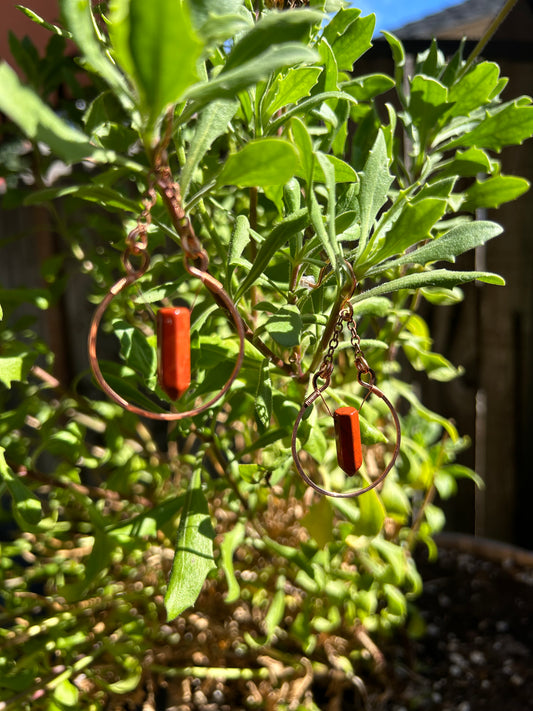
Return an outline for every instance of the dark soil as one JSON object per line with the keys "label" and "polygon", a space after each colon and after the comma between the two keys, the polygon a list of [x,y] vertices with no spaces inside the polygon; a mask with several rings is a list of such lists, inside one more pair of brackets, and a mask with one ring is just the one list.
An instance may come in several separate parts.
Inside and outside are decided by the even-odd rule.
{"label": "dark soil", "polygon": [[496,546],[496,559],[488,560],[478,553],[475,539],[461,547],[461,538],[453,541],[444,539],[436,561],[428,563],[426,555],[420,555],[419,565],[424,581],[424,591],[416,604],[426,624],[426,634],[418,640],[408,640],[403,644],[397,640],[385,649],[391,678],[390,692],[386,700],[378,693],[370,693],[368,707],[374,711],[381,709],[389,711],[433,710],[448,711],[527,711],[533,708],[533,555]]}

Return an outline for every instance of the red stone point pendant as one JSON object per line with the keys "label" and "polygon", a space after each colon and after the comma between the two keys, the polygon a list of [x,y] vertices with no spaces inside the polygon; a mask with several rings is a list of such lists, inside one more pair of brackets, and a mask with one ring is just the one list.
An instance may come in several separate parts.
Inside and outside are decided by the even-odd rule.
{"label": "red stone point pendant", "polygon": [[347,475],[354,476],[361,466],[363,461],[358,410],[350,406],[344,406],[335,410],[333,416],[334,420],[337,454],[338,463],[340,467]]}
{"label": "red stone point pendant", "polygon": [[158,380],[160,386],[170,399],[177,400],[188,388],[191,381],[190,350],[190,310],[186,307],[164,307],[158,311],[156,319],[157,330]]}

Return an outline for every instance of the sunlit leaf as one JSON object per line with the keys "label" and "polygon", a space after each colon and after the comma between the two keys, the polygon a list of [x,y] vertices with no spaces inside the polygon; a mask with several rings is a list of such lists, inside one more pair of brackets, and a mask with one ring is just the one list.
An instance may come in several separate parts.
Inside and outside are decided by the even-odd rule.
{"label": "sunlit leaf", "polygon": [[179,0],[154,0],[148,3],[143,0],[115,0],[110,16],[110,33],[117,59],[127,74],[131,73],[131,78],[138,91],[150,130],[164,111],[182,97],[184,93],[198,78],[196,63],[202,51],[202,45],[192,26],[188,11],[188,4]]}
{"label": "sunlit leaf", "polygon": [[249,142],[241,151],[228,157],[222,170],[218,177],[218,185],[235,185],[241,187],[284,185],[294,176],[298,169],[299,161],[299,154],[291,142],[281,138],[264,138]]}
{"label": "sunlit leaf", "polygon": [[168,621],[178,616],[186,609],[195,603],[204,583],[206,576],[215,566],[213,554],[213,546],[214,532],[209,513],[207,503],[201,487],[201,472],[198,468],[191,478],[178,530],[176,550],[170,578],[165,598],[165,603]]}
{"label": "sunlit leaf", "polygon": [[464,202],[461,208],[468,211],[472,211],[479,208],[498,208],[501,204],[515,200],[523,194],[529,189],[530,185],[526,179],[515,176],[507,176],[499,175],[488,179],[477,182],[465,191],[464,196]]}

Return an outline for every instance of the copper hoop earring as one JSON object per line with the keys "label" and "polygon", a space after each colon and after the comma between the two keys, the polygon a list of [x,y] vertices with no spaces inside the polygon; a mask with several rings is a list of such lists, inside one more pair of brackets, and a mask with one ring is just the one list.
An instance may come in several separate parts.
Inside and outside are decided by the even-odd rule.
{"label": "copper hoop earring", "polygon": [[329,385],[329,379],[324,385],[317,387],[304,402],[297,416],[293,429],[291,446],[292,454],[297,471],[306,484],[322,495],[337,498],[355,498],[375,488],[382,483],[393,467],[400,451],[401,439],[401,427],[396,410],[384,393],[371,382],[367,382],[359,377],[359,383],[368,390],[365,400],[371,394],[380,398],[387,406],[391,413],[395,427],[396,433],[395,445],[391,459],[381,474],[370,484],[359,489],[339,492],[326,489],[314,482],[304,470],[298,455],[297,442],[297,434],[299,426],[308,408],[319,398]]}
{"label": "copper hoop earring", "polygon": [[[401,427],[398,415],[392,403],[375,384],[375,375],[365,358],[360,346],[360,340],[353,317],[353,309],[347,297],[342,307],[321,366],[313,378],[313,390],[304,401],[295,421],[292,433],[291,450],[297,472],[306,484],[321,494],[335,498],[355,498],[375,488],[382,483],[395,464],[400,451],[401,441]],[[358,383],[368,391],[362,400],[361,407],[370,396],[374,395],[382,400],[390,411],[396,432],[395,443],[391,459],[381,474],[368,485],[358,489],[345,491],[331,491],[314,482],[304,470],[298,454],[297,440],[298,430],[305,413],[330,385],[333,368],[333,358],[345,323],[348,327],[351,335],[351,343],[354,354],[354,364],[358,373]],[[337,408],[333,416],[335,424],[338,464],[350,476],[356,474],[362,464],[362,455],[359,425],[359,410],[352,407]],[[322,378],[323,384],[318,383]]]}
{"label": "copper hoop earring", "polygon": [[[147,249],[147,227],[150,222],[150,211],[156,200],[155,191],[150,187],[143,212],[139,218],[138,225],[126,238],[126,250],[121,258],[127,275],[117,281],[109,290],[95,311],[91,321],[88,338],[88,350],[90,367],[97,382],[109,398],[128,411],[150,419],[166,421],[176,421],[195,416],[207,410],[226,394],[239,373],[244,357],[245,332],[243,323],[236,306],[219,281],[207,271],[208,257],[194,233],[190,222],[181,209],[179,197],[179,186],[171,182],[168,169],[164,168],[158,174],[158,186],[161,190],[164,200],[170,208],[174,224],[181,238],[185,268],[190,275],[200,280],[213,296],[217,304],[229,314],[235,326],[239,339],[239,349],[233,369],[227,381],[214,397],[195,408],[180,412],[155,412],[132,404],[113,389],[102,374],[97,353],[97,340],[99,327],[104,313],[114,298],[130,285],[144,275],[148,268],[150,259]],[[132,255],[141,260],[139,268],[135,268],[131,261]],[[191,262],[198,262],[197,267]]]}

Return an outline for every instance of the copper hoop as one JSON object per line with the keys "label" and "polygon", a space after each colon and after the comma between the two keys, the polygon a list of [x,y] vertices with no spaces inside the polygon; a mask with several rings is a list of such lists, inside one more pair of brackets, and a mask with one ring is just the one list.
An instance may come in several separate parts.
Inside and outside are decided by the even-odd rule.
{"label": "copper hoop", "polygon": [[89,330],[88,343],[89,360],[91,369],[96,380],[104,392],[115,402],[128,411],[154,420],[175,421],[195,416],[208,409],[228,391],[237,376],[243,362],[245,333],[243,323],[235,305],[218,280],[206,271],[186,263],[187,271],[193,276],[200,279],[216,300],[229,312],[235,325],[239,338],[239,352],[232,372],[228,380],[219,392],[207,402],[196,408],[187,411],[176,413],[169,412],[159,413],[148,410],[132,404],[119,395],[106,381],[101,371],[96,351],[98,330],[102,317],[112,300],[144,273],[145,262],[138,271],[130,272],[111,287],[94,313]]}
{"label": "copper hoop", "polygon": [[304,401],[295,422],[292,434],[292,454],[297,471],[306,484],[322,495],[338,498],[355,498],[375,488],[383,481],[394,465],[399,454],[401,441],[401,427],[397,413],[391,402],[380,389],[375,386],[373,381],[366,382],[359,378],[359,383],[368,390],[364,400],[373,394],[382,399],[389,409],[393,419],[396,431],[396,440],[392,458],[380,476],[370,484],[359,489],[341,492],[330,491],[315,483],[303,469],[297,452],[297,432],[302,419],[307,410],[327,387],[329,381],[323,386],[314,390]]}

